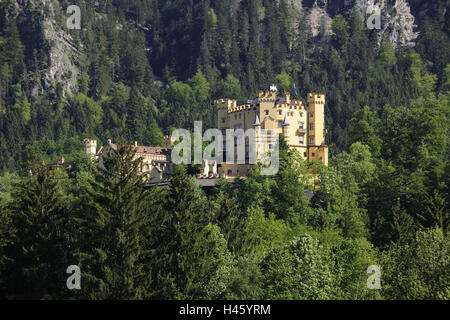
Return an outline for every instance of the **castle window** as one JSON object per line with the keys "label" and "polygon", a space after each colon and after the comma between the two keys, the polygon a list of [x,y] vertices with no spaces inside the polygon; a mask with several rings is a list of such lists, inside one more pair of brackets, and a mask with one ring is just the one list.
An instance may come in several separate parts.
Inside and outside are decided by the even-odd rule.
{"label": "castle window", "polygon": [[300,123],[299,124],[299,128],[302,129],[304,128],[304,123],[302,122]]}
{"label": "castle window", "polygon": [[310,130],[314,130],[314,124],[310,124]]}
{"label": "castle window", "polygon": [[302,136],[300,136],[299,139],[300,144],[303,144],[304,142],[304,137]]}
{"label": "castle window", "polygon": [[278,123],[278,128],[282,128],[283,121],[279,120]]}
{"label": "castle window", "polygon": [[305,151],[304,153],[304,157],[307,157],[307,153]]}
{"label": "castle window", "polygon": [[300,117],[303,117],[303,112],[300,112]]}
{"label": "castle window", "polygon": [[310,144],[314,144],[314,137],[310,137]]}
{"label": "castle window", "polygon": [[280,109],[278,112],[279,115],[282,115],[282,111]]}
{"label": "castle window", "polygon": [[228,175],[231,175],[232,174],[232,170],[229,169],[228,171]]}
{"label": "castle window", "polygon": [[310,113],[310,117],[313,118],[314,117],[313,113]]}
{"label": "castle window", "polygon": [[315,157],[315,153],[312,153],[312,157]]}
{"label": "castle window", "polygon": [[271,144],[269,144],[269,150],[273,150],[273,145]]}
{"label": "castle window", "polygon": [[225,123],[226,122],[226,118],[222,118],[222,123]]}
{"label": "castle window", "polygon": [[265,115],[269,115],[269,110],[265,110]]}
{"label": "castle window", "polygon": [[239,118],[240,120],[242,115],[240,114],[239,114]]}

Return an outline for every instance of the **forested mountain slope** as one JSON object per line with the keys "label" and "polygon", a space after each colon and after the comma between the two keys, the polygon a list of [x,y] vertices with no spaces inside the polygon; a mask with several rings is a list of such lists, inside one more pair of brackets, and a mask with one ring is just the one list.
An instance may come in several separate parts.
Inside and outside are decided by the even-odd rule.
{"label": "forested mountain slope", "polygon": [[[308,92],[319,91],[327,93],[326,122],[332,155],[348,147],[350,141],[348,123],[354,112],[367,105],[373,110],[388,104],[394,107],[407,106],[427,90],[446,91],[450,47],[448,23],[448,1],[409,1],[241,0],[206,0],[194,1],[168,0],[62,1],[50,0],[7,0],[0,2],[0,161],[2,170],[16,168],[29,147],[48,155],[49,160],[81,148],[82,137],[96,137],[103,141],[121,136],[147,144],[162,144],[162,135],[174,127],[191,128],[194,120],[203,120],[206,126],[215,126],[214,99],[220,97],[238,97],[241,102],[253,98],[259,89],[266,88],[274,81],[282,90],[292,90],[295,83],[302,98]],[[78,5],[81,10],[81,30],[68,30],[66,21],[72,15],[65,12],[69,5]],[[381,29],[368,30],[366,22],[375,3],[381,7]]]}

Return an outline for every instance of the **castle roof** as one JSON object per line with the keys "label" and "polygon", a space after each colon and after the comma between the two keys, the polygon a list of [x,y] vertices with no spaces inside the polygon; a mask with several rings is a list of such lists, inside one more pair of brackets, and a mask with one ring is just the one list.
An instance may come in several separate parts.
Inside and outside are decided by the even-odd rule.
{"label": "castle roof", "polygon": [[[137,154],[162,154],[160,155],[168,154],[170,150],[166,148],[155,147],[145,146],[131,146],[134,151],[136,151]],[[117,151],[117,145],[113,144],[112,145],[115,151],[116,149]]]}
{"label": "castle roof", "polygon": [[285,112],[284,121],[283,122],[283,126],[288,126],[291,124],[288,123],[287,116],[287,112]]}
{"label": "castle roof", "polygon": [[261,125],[260,122],[259,117],[256,113],[256,118],[254,124],[252,125],[256,126],[260,126]]}
{"label": "castle roof", "polygon": [[[130,146],[137,154],[144,154],[163,155],[167,155],[170,153],[170,149],[166,148],[157,147],[143,146],[132,146],[134,145]],[[117,144],[112,144],[112,143],[108,145],[110,146],[115,150],[117,150]],[[104,148],[99,149],[99,153],[103,153]]]}

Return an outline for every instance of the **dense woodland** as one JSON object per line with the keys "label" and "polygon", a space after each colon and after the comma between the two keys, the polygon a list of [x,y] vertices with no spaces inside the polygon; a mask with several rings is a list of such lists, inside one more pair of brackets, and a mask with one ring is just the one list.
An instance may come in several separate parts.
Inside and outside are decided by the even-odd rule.
{"label": "dense woodland", "polygon": [[[82,29],[69,31],[86,58],[79,66],[79,92],[67,94],[59,83],[51,84],[43,94],[32,94],[39,72],[47,68],[47,44],[25,32],[22,24],[6,19],[0,20],[0,286],[0,297],[11,299],[450,299],[449,185],[450,37],[447,1],[435,1],[419,24],[420,35],[414,48],[394,48],[385,40],[377,47],[375,30],[368,30],[362,18],[354,9],[334,17],[330,42],[312,35],[303,16],[293,15],[287,1],[253,0],[232,1],[120,0],[95,4],[85,1],[69,1],[82,9]],[[83,155],[83,137],[132,141],[158,146],[173,128],[193,128],[193,120],[203,120],[205,129],[216,125],[215,99],[222,97],[238,98],[241,103],[256,96],[258,89],[267,88],[273,81],[280,90],[298,90],[297,98],[304,98],[308,92],[325,92],[327,138],[331,154],[329,167],[304,162],[281,142],[279,174],[271,177],[262,176],[254,169],[247,179],[231,186],[223,182],[207,194],[195,184],[191,168],[177,167],[168,187],[144,189],[138,173],[139,164],[124,142],[106,164],[107,171],[98,168]],[[75,264],[82,269],[82,290],[69,291],[66,287],[66,267]],[[368,265],[381,265],[382,290],[369,290],[366,285]],[[64,170],[49,171],[42,165],[62,156],[75,165],[70,178]],[[0,16],[4,17],[10,1],[1,1]],[[65,10],[55,18],[63,26],[65,22]],[[304,194],[307,189],[316,191],[311,200]],[[60,0],[63,9],[70,3]]]}

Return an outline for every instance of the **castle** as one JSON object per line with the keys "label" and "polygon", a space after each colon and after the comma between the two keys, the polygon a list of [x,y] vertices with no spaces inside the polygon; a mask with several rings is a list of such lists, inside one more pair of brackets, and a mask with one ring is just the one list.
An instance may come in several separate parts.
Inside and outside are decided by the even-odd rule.
{"label": "castle", "polygon": [[[172,165],[170,161],[170,149],[173,143],[173,138],[165,135],[164,140],[165,148],[144,146],[139,146],[136,140],[131,147],[136,153],[134,158],[142,158],[142,163],[141,174],[147,178],[149,183],[155,183],[169,179]],[[84,139],[84,153],[92,159],[98,160],[99,165],[101,166],[103,162],[103,158],[112,152],[112,150],[117,150],[117,144],[112,143],[111,139],[108,139],[107,144],[97,151],[97,140],[93,139]]]}
{"label": "castle", "polygon": [[[245,130],[255,128],[255,145],[258,162],[262,154],[269,152],[275,148],[269,138],[261,135],[261,129],[266,130],[270,133],[282,135],[290,147],[298,150],[303,159],[309,161],[317,160],[328,166],[328,147],[325,143],[325,137],[326,133],[324,117],[325,93],[308,93],[307,98],[308,103],[306,107],[301,100],[290,99],[290,92],[285,92],[283,96],[277,96],[277,87],[271,86],[269,91],[259,91],[259,97],[243,105],[237,106],[237,100],[229,99],[223,99],[217,100],[218,124],[218,129],[223,132],[227,129],[241,129]],[[219,169],[219,174],[226,177],[245,176],[248,172],[252,165],[248,164],[231,164],[223,163]],[[246,141],[246,153],[248,153],[248,142]]]}
{"label": "castle", "polygon": [[[253,144],[256,150],[256,161],[260,162],[264,155],[274,151],[278,139],[273,140],[272,137],[283,136],[289,147],[298,150],[302,158],[306,161],[318,161],[328,166],[328,147],[325,143],[326,132],[324,117],[325,93],[308,93],[307,98],[307,106],[300,100],[290,98],[290,93],[286,92],[281,96],[277,95],[277,89],[274,85],[267,91],[259,91],[258,97],[244,105],[237,106],[237,100],[229,99],[223,99],[217,100],[218,128],[224,135],[223,150],[226,155],[226,138],[225,133],[227,129],[236,130],[241,128],[244,132],[253,128],[255,133]],[[175,140],[170,136],[164,136],[165,144],[164,148],[141,146],[136,142],[131,146],[136,152],[136,156],[142,159],[141,173],[147,177],[150,183],[156,183],[169,179],[172,166],[170,159],[171,148]],[[225,161],[221,164],[211,160],[203,159],[203,164],[198,178],[215,178],[222,176],[226,178],[245,177],[250,169],[254,165],[249,163],[250,143],[246,137],[244,142],[235,136],[235,145],[245,143],[246,163],[229,163]],[[108,140],[108,143],[97,151],[97,141],[93,139],[84,139],[84,153],[93,159],[97,159],[100,166],[103,162],[103,157],[108,155],[112,150],[117,150],[117,145]]]}

